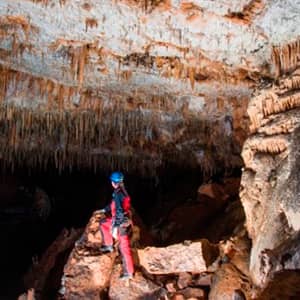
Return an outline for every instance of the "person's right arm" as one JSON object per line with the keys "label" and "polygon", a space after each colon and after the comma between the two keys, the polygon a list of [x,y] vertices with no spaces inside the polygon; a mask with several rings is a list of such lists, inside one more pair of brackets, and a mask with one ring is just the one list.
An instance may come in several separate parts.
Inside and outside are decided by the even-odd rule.
{"label": "person's right arm", "polygon": [[109,204],[107,205],[103,208],[99,210],[96,210],[95,213],[100,213],[107,214],[111,213],[111,205]]}

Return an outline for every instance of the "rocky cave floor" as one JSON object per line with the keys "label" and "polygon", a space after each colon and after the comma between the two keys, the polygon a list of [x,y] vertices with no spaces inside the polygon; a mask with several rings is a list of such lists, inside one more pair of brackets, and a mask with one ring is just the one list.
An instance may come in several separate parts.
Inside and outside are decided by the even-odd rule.
{"label": "rocky cave floor", "polygon": [[[2,199],[0,211],[1,217],[2,245],[1,250],[3,287],[0,292],[0,299],[161,299],[213,299],[213,293],[230,293],[243,300],[251,289],[247,276],[247,268],[250,244],[243,226],[244,220],[244,212],[238,196],[240,180],[239,171],[213,177],[208,180],[203,177],[199,171],[187,170],[175,170],[170,168],[160,172],[161,176],[146,178],[128,175],[126,179],[126,186],[132,198],[134,213],[134,223],[132,239],[132,246],[136,268],[135,277],[131,283],[123,283],[118,278],[121,266],[120,258],[115,254],[100,254],[101,237],[98,228],[98,222],[102,216],[93,212],[105,205],[110,199],[111,190],[106,174],[91,174],[87,172],[68,173],[58,176],[55,172],[44,174],[28,174],[21,169],[13,174],[2,174],[0,194]],[[157,266],[153,269],[157,256],[164,266]],[[219,277],[225,275],[228,279],[224,285],[224,280],[219,285]],[[81,242],[75,245],[82,236]]]}

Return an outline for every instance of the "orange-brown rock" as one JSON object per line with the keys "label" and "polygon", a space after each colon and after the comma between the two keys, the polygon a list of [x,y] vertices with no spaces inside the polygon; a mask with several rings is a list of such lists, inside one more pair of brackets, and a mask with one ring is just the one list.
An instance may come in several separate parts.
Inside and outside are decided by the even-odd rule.
{"label": "orange-brown rock", "polygon": [[75,250],[73,250],[67,263],[64,269],[63,284],[65,289],[64,294],[65,299],[100,299],[99,296],[102,290],[103,290],[109,286],[111,273],[113,268],[113,265],[115,261],[116,253],[105,254],[99,255],[93,255],[88,256],[76,255]]}
{"label": "orange-brown rock", "polygon": [[191,284],[192,280],[192,275],[189,273],[180,273],[178,277],[177,283],[177,287],[178,285],[179,289],[181,289],[185,288]]}
{"label": "orange-brown rock", "polygon": [[146,227],[141,218],[137,213],[135,210],[133,213],[133,225],[134,223],[133,230],[133,235],[131,238],[131,242],[133,247],[137,247],[150,246],[154,244],[154,239],[150,232]]}
{"label": "orange-brown rock", "polygon": [[[168,224],[162,228],[159,234],[162,241],[169,244],[172,243],[176,243],[185,239],[196,239],[203,236],[203,237],[212,239],[218,243],[220,235],[226,231],[226,227],[219,227],[216,232],[216,228],[211,229],[212,234],[209,233],[209,226],[215,227],[214,226],[213,218],[232,201],[237,199],[238,195],[238,190],[235,185],[232,188],[230,195],[225,192],[225,183],[211,183],[207,184],[204,184],[200,186],[197,192],[197,199],[194,201],[187,202],[174,208],[170,213],[167,220]],[[243,218],[243,213],[240,214],[239,208],[242,209],[241,205],[237,205],[236,209],[230,211],[231,215],[236,214],[233,218],[237,221]],[[233,228],[238,225],[239,222],[232,224],[226,224],[228,227]],[[225,219],[228,214],[224,214]],[[231,219],[229,217],[227,221]]]}
{"label": "orange-brown rock", "polygon": [[202,241],[183,244],[177,244],[162,248],[150,247],[143,249],[138,249],[138,255],[140,263],[147,271],[148,273],[155,274],[168,274],[185,272],[198,273],[206,272],[209,266],[214,262],[218,255],[218,249],[215,245],[211,244],[206,240],[200,240]]}
{"label": "orange-brown rock", "polygon": [[107,254],[102,254],[100,251],[100,247],[102,243],[101,236],[99,229],[99,220],[105,216],[97,212],[92,215],[82,235],[77,241],[73,250],[70,255],[66,265],[65,264],[62,280],[62,285],[61,290],[63,290],[63,294],[66,299],[100,299],[99,295],[101,291],[109,286],[110,277],[117,253],[115,252]]}
{"label": "orange-brown rock", "polygon": [[[247,278],[241,277],[238,271],[231,263],[222,265],[220,269],[218,270],[213,278],[213,283],[212,281],[211,289],[209,295],[209,300],[225,300],[240,299],[240,300],[249,298],[250,294],[250,288],[249,283]],[[243,294],[244,298],[233,298],[239,293]],[[244,296],[248,293],[249,296]],[[241,292],[237,292],[238,289]]]}
{"label": "orange-brown rock", "polygon": [[198,194],[198,196],[201,200],[201,196],[204,195],[213,199],[218,199],[218,200],[226,202],[229,196],[225,191],[224,187],[222,185],[215,183],[212,183],[208,184],[204,184],[199,187],[197,192]]}
{"label": "orange-brown rock", "polygon": [[241,178],[239,177],[227,177],[229,178],[225,178],[222,187],[224,188],[226,195],[227,193],[230,197],[234,197],[238,196],[239,192]]}
{"label": "orange-brown rock", "polygon": [[211,285],[212,281],[212,279],[213,273],[205,273],[198,275],[198,277],[194,279],[194,285],[197,286],[201,286],[205,287],[206,285],[206,287]]}
{"label": "orange-brown rock", "polygon": [[148,299],[158,299],[166,293],[160,286],[145,278],[140,272],[136,272],[133,279],[131,279],[128,281],[120,280],[119,277],[121,274],[121,266],[117,264],[114,268],[111,278],[109,292],[109,299],[114,300],[118,300],[129,299],[133,300]]}
{"label": "orange-brown rock", "polygon": [[91,217],[87,225],[83,234],[76,244],[77,246],[77,251],[80,253],[87,250],[90,251],[93,249],[96,251],[99,249],[102,243],[102,239],[99,226],[99,222],[102,218],[106,217],[103,214],[96,212]]}
{"label": "orange-brown rock", "polygon": [[209,293],[209,300],[216,300],[222,299],[227,300],[238,299],[240,300],[251,299],[252,294],[251,287],[251,280],[249,274],[249,262],[250,242],[246,236],[245,231],[225,242],[220,243],[220,247],[221,265],[212,276],[211,289]]}
{"label": "orange-brown rock", "polygon": [[29,289],[28,294],[28,299],[30,299],[30,295],[34,295],[39,298],[45,297],[45,292],[47,285],[52,284],[47,282],[51,280],[51,272],[53,272],[55,268],[56,264],[59,264],[59,256],[65,253],[65,251],[70,250],[74,244],[74,243],[80,234],[80,230],[70,229],[72,230],[63,229],[61,232],[53,242],[43,254],[40,259],[36,259],[33,264],[29,271],[25,274],[24,279],[25,286]]}
{"label": "orange-brown rock", "polygon": [[205,290],[203,290],[199,288],[193,288],[189,287],[180,291],[180,294],[184,296],[184,299],[196,299],[203,300],[207,299],[206,295],[204,291]]}
{"label": "orange-brown rock", "polygon": [[232,236],[240,232],[244,227],[245,215],[241,201],[238,198],[233,201],[228,203],[225,208],[223,212],[210,219],[208,223],[204,224],[206,225],[201,228],[200,234],[201,232],[201,237],[206,238],[212,242],[216,243],[223,239],[228,239]]}

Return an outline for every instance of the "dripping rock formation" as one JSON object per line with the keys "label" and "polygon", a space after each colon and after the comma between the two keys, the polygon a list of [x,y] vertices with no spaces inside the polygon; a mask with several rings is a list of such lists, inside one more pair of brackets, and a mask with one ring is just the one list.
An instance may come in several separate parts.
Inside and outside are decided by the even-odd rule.
{"label": "dripping rock formation", "polygon": [[297,12],[292,1],[273,1],[253,0],[212,2],[208,1],[130,1],[52,0],[34,1],[2,0],[0,4],[0,111],[1,133],[0,147],[3,164],[11,169],[24,164],[31,168],[47,168],[50,164],[61,170],[77,167],[102,168],[118,167],[136,171],[153,170],[167,161],[201,167],[207,174],[212,174],[221,166],[228,169],[241,166],[240,151],[246,136],[247,124],[245,117],[248,102],[253,89],[262,78],[275,76],[279,71],[272,67],[273,46],[297,37]]}

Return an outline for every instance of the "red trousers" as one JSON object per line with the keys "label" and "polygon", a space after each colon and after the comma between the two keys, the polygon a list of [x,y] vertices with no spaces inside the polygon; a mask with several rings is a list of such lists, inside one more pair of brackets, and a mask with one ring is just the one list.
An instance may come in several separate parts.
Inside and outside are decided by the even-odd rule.
{"label": "red trousers", "polygon": [[[134,267],[132,255],[130,246],[129,229],[130,228],[127,228],[119,227],[118,233],[119,249],[122,258],[124,273],[133,274],[134,272]],[[106,217],[106,218],[100,221],[100,229],[102,236],[103,241],[103,245],[107,245],[108,246],[113,245],[112,228],[112,218],[110,217]]]}

